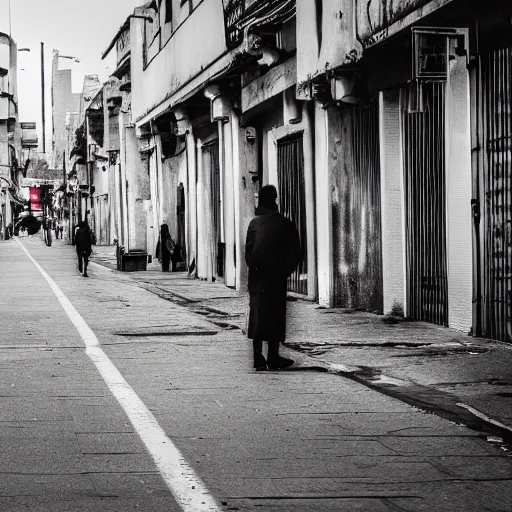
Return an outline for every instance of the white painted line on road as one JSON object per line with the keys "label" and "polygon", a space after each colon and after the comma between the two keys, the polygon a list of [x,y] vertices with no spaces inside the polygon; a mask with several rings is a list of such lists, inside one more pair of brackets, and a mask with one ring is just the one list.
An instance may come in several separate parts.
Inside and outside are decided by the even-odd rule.
{"label": "white painted line on road", "polygon": [[485,421],[494,425],[512,432],[512,428],[509,427],[500,422],[489,417],[483,413],[472,407],[466,404],[462,403],[457,403],[456,405],[467,410],[476,416]]}
{"label": "white painted line on road", "polygon": [[217,512],[221,510],[201,479],[187,462],[181,453],[162,429],[155,418],[135,392],[129,385],[115,366],[102,349],[96,336],[69,300],[55,282],[37,262],[20,242],[16,240],[50,286],[57,297],[69,318],[78,331],[86,347],[86,353],[94,363],[109,388],[124,410],[152,457],[169,489],[184,512]]}

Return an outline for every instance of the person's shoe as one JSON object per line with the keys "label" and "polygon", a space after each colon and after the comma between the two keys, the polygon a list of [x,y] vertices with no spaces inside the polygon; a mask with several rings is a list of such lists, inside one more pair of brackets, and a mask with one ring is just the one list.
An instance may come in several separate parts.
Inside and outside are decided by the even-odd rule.
{"label": "person's shoe", "polygon": [[268,360],[267,363],[268,369],[275,370],[288,368],[294,364],[294,360],[283,357],[278,355],[279,356],[273,357],[274,358]]}
{"label": "person's shoe", "polygon": [[83,276],[84,277],[89,277],[86,271],[85,273],[84,271]]}
{"label": "person's shoe", "polygon": [[263,356],[261,352],[259,353],[255,353],[254,356],[254,368],[256,371],[260,371],[268,369],[267,368],[267,362],[264,356]]}

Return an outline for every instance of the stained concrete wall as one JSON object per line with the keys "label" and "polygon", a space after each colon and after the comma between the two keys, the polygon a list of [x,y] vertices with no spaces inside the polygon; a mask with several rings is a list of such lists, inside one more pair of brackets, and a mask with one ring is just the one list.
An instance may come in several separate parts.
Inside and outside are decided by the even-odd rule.
{"label": "stained concrete wall", "polygon": [[382,91],[379,96],[379,115],[381,178],[382,249],[384,308],[384,312],[388,314],[394,305],[402,307],[403,311],[407,311],[405,288],[406,281],[405,258],[405,232],[402,145],[400,129],[401,117],[400,90]]}
{"label": "stained concrete wall", "polygon": [[470,331],[472,324],[472,299],[473,295],[472,284],[472,222],[471,205],[472,191],[470,115],[469,76],[466,65],[466,56],[457,57],[455,49],[457,42],[453,38],[450,42],[450,54],[455,57],[450,60],[448,78],[446,89],[446,177],[448,280],[448,321],[450,327],[466,332]]}
{"label": "stained concrete wall", "polygon": [[149,177],[146,164],[141,161],[135,130],[135,128],[130,126],[125,128],[125,157],[127,188],[127,209],[129,237],[129,244],[130,250],[147,250],[147,237],[146,214],[144,207],[144,201],[150,199],[150,188]]}

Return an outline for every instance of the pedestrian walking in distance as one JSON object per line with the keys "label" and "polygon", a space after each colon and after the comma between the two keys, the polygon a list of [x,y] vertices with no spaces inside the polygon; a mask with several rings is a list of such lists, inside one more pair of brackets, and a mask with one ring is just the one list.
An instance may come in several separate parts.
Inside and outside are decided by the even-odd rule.
{"label": "pedestrian walking in distance", "polygon": [[161,224],[160,236],[157,244],[156,251],[156,255],[159,262],[161,263],[163,272],[169,272],[170,268],[171,260],[172,262],[172,269],[174,272],[175,268],[174,256],[176,249],[176,245],[170,234],[169,228],[167,224]]}
{"label": "pedestrian walking in distance", "polygon": [[87,271],[89,258],[92,252],[92,236],[87,222],[80,221],[75,234],[75,244],[78,261],[78,268],[84,277],[88,277]]}
{"label": "pedestrian walking in distance", "polygon": [[[279,355],[279,345],[285,340],[286,328],[287,278],[296,268],[301,258],[301,250],[298,232],[294,224],[278,212],[276,187],[267,184],[260,191],[256,216],[249,225],[246,238],[245,257],[249,270],[250,308],[247,337],[253,340],[254,366],[255,370],[274,369],[282,369],[292,365],[294,361]],[[268,342],[267,360],[262,353],[262,341]]]}

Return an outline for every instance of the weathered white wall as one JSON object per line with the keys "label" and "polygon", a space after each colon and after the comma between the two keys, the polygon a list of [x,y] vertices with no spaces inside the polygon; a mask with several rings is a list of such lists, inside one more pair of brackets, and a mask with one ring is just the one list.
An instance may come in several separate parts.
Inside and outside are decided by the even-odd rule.
{"label": "weathered white wall", "polygon": [[235,113],[232,113],[234,158],[235,166],[234,181],[235,195],[236,225],[237,269],[236,281],[238,290],[243,291],[247,291],[248,270],[245,260],[245,248],[246,236],[249,224],[255,215],[255,201],[254,197],[260,186],[259,182],[253,182],[252,177],[258,170],[258,145],[262,143],[257,138],[252,145],[247,140],[245,133],[245,129],[239,126],[239,120]]}
{"label": "weathered white wall", "polygon": [[226,248],[225,257],[225,285],[231,287],[236,287],[235,245],[235,204],[234,181],[233,142],[232,123],[228,122],[219,127],[219,130],[223,130],[223,138],[224,148],[219,148],[220,152],[224,151],[224,181],[223,185],[224,189],[223,201],[224,213],[224,232]]}
{"label": "weathered white wall", "polygon": [[144,71],[143,66],[143,20],[132,19],[131,28],[132,54],[131,64],[132,68],[132,117],[136,121],[189,81],[221,56],[227,51],[225,38],[223,0],[204,0],[178,28],[174,33],[169,41],[155,57]]}
{"label": "weathered white wall", "polygon": [[[123,233],[122,237],[126,252],[127,252],[131,249],[130,242],[130,221],[128,211],[128,173],[126,155],[125,120],[128,116],[125,114],[122,113],[118,116],[117,133],[111,129],[111,142],[119,138],[119,145],[120,151],[119,155],[120,171],[120,177],[121,185],[120,189],[121,197],[121,204],[122,226]],[[119,137],[112,137],[113,133]]]}
{"label": "weathered white wall", "polygon": [[322,109],[320,105],[315,102],[315,187],[317,251],[318,295],[318,301],[321,306],[331,307],[333,303],[333,249],[330,172],[329,165],[329,126],[328,119],[329,111]]}
{"label": "weathered white wall", "polygon": [[468,333],[472,323],[472,220],[470,200],[472,196],[471,154],[469,77],[466,65],[466,57],[457,57],[455,50],[455,40],[451,40],[449,54],[456,58],[449,61],[449,71],[446,89],[446,175],[447,197],[448,291],[448,316],[449,326]]}
{"label": "weathered white wall", "polygon": [[144,207],[144,201],[150,198],[149,182],[149,178],[145,164],[141,160],[135,130],[132,126],[125,128],[125,142],[128,202],[127,203],[129,226],[129,245],[130,249],[141,250],[147,250],[147,237],[146,214]]}
{"label": "weathered white wall", "polygon": [[355,38],[355,0],[323,0],[321,16],[318,10],[317,2],[310,0],[297,0],[297,80],[300,94],[300,85],[332,68],[338,67],[346,63],[346,59],[352,54],[357,59],[361,53],[361,46]]}
{"label": "weathered white wall", "polygon": [[406,281],[405,268],[405,243],[403,169],[401,132],[400,91],[396,89],[381,92],[379,96],[379,125],[380,145],[382,244],[383,286],[384,312],[388,314],[395,303],[401,305],[406,312],[406,302],[405,285]]}

